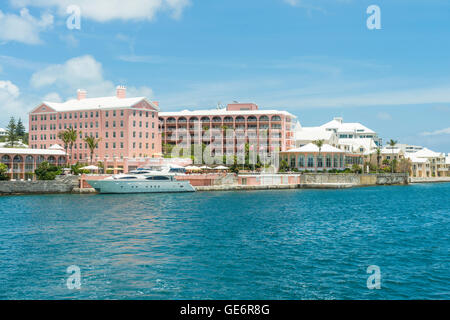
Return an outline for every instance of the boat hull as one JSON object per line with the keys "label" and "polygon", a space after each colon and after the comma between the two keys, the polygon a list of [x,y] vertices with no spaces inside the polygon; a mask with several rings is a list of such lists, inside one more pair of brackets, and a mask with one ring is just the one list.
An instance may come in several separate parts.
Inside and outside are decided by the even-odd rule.
{"label": "boat hull", "polygon": [[112,180],[104,179],[106,180],[86,180],[97,192],[102,193],[116,194],[127,193],[164,193],[187,192],[195,192],[195,188],[190,185],[189,181],[150,181],[146,180],[140,181],[134,181]]}

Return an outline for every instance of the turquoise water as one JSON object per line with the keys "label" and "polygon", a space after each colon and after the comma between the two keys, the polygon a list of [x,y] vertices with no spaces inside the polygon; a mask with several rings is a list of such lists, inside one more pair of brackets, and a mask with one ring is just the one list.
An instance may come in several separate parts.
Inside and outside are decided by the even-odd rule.
{"label": "turquoise water", "polygon": [[[344,190],[302,190],[173,194],[109,195],[53,195],[0,197],[0,299],[64,299],[68,298],[93,299],[400,299],[450,299],[450,200],[450,184],[424,184],[407,186],[373,187]],[[365,271],[370,264],[381,268],[381,290],[369,290],[366,285],[368,275]],[[66,268],[75,264],[81,269],[81,290],[68,290]]]}

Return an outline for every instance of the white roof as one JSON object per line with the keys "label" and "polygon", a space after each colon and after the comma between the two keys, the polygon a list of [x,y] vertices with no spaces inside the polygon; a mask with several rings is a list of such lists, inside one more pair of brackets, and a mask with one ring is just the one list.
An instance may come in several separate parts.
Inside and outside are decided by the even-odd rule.
{"label": "white roof", "polygon": [[194,111],[186,110],[175,112],[160,112],[158,116],[163,117],[188,116],[223,116],[244,115],[283,115],[292,117],[296,118],[297,117],[286,111],[274,110],[245,110],[227,111],[225,107],[222,109],[196,110]]}
{"label": "white roof", "polygon": [[72,99],[62,103],[45,101],[42,103],[59,112],[98,109],[124,108],[131,107],[144,100],[154,107],[155,109],[159,109],[153,104],[144,97],[126,98],[117,98],[115,95],[110,97],[88,98],[79,100],[77,99]]}
{"label": "white roof", "polygon": [[329,129],[336,129],[338,133],[365,133],[374,134],[376,133],[372,130],[359,123],[344,123],[341,118],[336,118],[331,121],[321,126],[322,128]]}
{"label": "white roof", "polygon": [[423,148],[423,149],[418,151],[414,153],[414,157],[421,158],[434,158],[443,157],[443,155],[444,154],[435,152],[427,148]]}
{"label": "white roof", "polygon": [[5,132],[7,131],[3,128],[0,128],[0,132]]}
{"label": "white roof", "polygon": [[324,140],[329,140],[333,136],[334,132],[330,131],[326,131],[324,128],[318,127],[304,127],[295,132],[295,139],[298,140],[307,140],[305,141],[319,140],[323,139]]}
{"label": "white roof", "polygon": [[64,148],[58,144],[55,144],[50,147],[49,146],[49,150],[64,150]]}
{"label": "white roof", "polygon": [[59,155],[63,156],[67,154],[63,151],[59,150],[41,149],[21,148],[0,148],[0,154],[14,154],[35,155],[55,155],[59,156]]}
{"label": "white roof", "polygon": [[[284,152],[291,153],[296,153],[300,152],[301,153],[310,152],[314,152],[318,153],[319,152],[319,148],[314,144],[310,143],[306,145],[298,148],[291,149]],[[323,144],[323,145],[320,150],[321,153],[331,153],[329,152],[336,153],[343,153],[345,152],[328,144]]]}
{"label": "white roof", "polygon": [[373,152],[377,147],[374,140],[371,138],[357,138],[353,139],[349,138],[342,138],[340,139],[339,140],[339,144],[342,145],[347,145],[352,147],[352,151],[358,152],[361,147],[364,149],[364,154],[369,154]]}
{"label": "white roof", "polygon": [[382,154],[396,154],[400,153],[401,149],[397,147],[393,146],[395,147],[385,146],[381,151]]}
{"label": "white roof", "polygon": [[414,154],[408,155],[410,154],[406,154],[406,158],[410,159],[412,163],[425,163],[429,160],[425,158],[418,158],[413,155]]}

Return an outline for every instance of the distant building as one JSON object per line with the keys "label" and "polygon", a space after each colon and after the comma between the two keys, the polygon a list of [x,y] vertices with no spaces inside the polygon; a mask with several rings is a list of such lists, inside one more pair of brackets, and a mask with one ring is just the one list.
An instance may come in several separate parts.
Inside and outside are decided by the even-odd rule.
{"label": "distant building", "polygon": [[0,162],[4,164],[8,167],[8,173],[11,179],[20,180],[28,180],[34,179],[34,172],[38,165],[43,162],[46,161],[51,164],[63,166],[66,162],[66,154],[62,147],[55,145],[47,149],[14,148],[0,148]]}
{"label": "distant building", "polygon": [[[158,127],[158,103],[149,101],[144,97],[126,98],[126,88],[118,85],[115,97],[87,98],[85,90],[78,90],[77,98],[62,103],[52,102],[42,102],[29,113],[29,146],[34,149],[46,149],[55,144],[64,145],[58,136],[59,132],[72,127],[79,132],[79,136],[69,157],[71,163],[81,162],[85,163],[102,161],[105,165],[105,169],[112,169],[116,171],[127,171],[136,167],[150,159],[161,156],[161,139]],[[88,136],[102,139],[95,153],[95,158],[90,160],[90,150],[83,139]]]}
{"label": "distant building", "polygon": [[426,148],[420,150],[415,152],[404,153],[406,158],[410,159],[412,166],[410,174],[414,177],[442,177],[449,176],[449,171],[448,160],[444,153],[435,152]]}
{"label": "distant building", "polygon": [[0,128],[0,137],[5,136],[7,135],[7,131],[3,128]]}
{"label": "distant building", "polygon": [[[228,104],[226,108],[206,110],[194,110],[196,111],[185,110],[177,112],[159,112],[160,124],[162,135],[162,142],[164,145],[174,146],[191,147],[182,144],[180,136],[182,131],[189,132],[193,144],[195,140],[194,135],[203,137],[205,132],[217,130],[221,133],[222,141],[216,141],[213,135],[205,141],[201,142],[211,146],[211,151],[212,155],[225,155],[227,152],[227,147],[235,150],[228,150],[236,152],[238,148],[249,142],[252,134],[257,138],[264,129],[267,133],[267,137],[263,140],[256,138],[254,147],[261,151],[269,151],[278,148],[281,152],[295,147],[294,129],[296,117],[288,112],[277,110],[260,110],[256,104],[252,103],[235,103]],[[233,141],[229,141],[225,131],[230,129],[243,132],[232,137]]]}
{"label": "distant building", "polygon": [[298,123],[296,126],[295,134],[296,146],[301,147],[316,140],[324,140],[324,143],[340,149],[350,154],[364,156],[368,156],[374,153],[378,147],[381,147],[382,140],[378,136],[376,132],[359,123],[347,123],[343,122],[343,118],[337,117],[331,121],[316,127],[303,127]]}
{"label": "distant building", "polygon": [[354,164],[361,164],[362,157],[346,152],[329,144],[325,144],[320,148],[311,142],[303,146],[285,151],[280,153],[280,159],[286,161],[289,167],[298,169],[300,171],[321,171],[337,169],[338,170],[342,170]]}
{"label": "distant building", "polygon": [[396,147],[400,148],[403,152],[407,153],[411,153],[419,151],[425,148],[422,146],[413,145],[403,144],[396,144]]}

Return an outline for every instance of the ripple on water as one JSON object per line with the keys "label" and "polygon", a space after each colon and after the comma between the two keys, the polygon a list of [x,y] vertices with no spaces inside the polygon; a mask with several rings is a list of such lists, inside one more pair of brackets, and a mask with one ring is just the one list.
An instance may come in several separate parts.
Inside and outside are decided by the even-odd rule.
{"label": "ripple on water", "polygon": [[[400,187],[373,187],[345,190],[299,190],[244,192],[220,192],[185,194],[111,195],[68,195],[14,196],[0,197],[0,298],[47,299],[73,298],[96,299],[207,299],[450,299],[449,224],[450,220],[449,183]],[[78,291],[69,291],[66,286],[66,267],[76,264],[82,269],[82,288]],[[367,290],[367,266],[377,264],[382,271],[382,290]]]}

